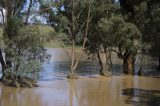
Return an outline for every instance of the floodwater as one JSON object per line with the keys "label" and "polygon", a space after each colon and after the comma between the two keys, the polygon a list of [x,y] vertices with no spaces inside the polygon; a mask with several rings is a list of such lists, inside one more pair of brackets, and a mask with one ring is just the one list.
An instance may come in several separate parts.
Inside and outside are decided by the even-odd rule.
{"label": "floodwater", "polygon": [[[91,62],[83,58],[78,68],[79,79],[75,80],[71,80],[66,78],[66,76],[69,70],[69,64],[68,59],[65,54],[63,50],[59,49],[49,49],[48,51],[52,56],[49,64],[44,65],[45,70],[41,72],[39,81],[38,82],[39,87],[31,88],[19,88],[7,87],[1,84],[0,85],[0,106],[160,106],[160,78],[143,77],[122,75],[116,73],[111,77],[107,77],[99,76],[98,73],[99,68],[96,62]],[[121,60],[115,60],[114,64],[121,63]],[[114,70],[121,69],[117,64],[114,68]]]}

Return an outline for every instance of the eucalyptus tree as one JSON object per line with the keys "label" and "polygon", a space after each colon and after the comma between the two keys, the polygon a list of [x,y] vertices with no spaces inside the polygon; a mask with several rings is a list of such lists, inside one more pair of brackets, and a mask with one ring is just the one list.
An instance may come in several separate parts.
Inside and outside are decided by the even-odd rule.
{"label": "eucalyptus tree", "polygon": [[88,38],[88,42],[86,48],[86,52],[89,54],[93,54],[97,59],[99,63],[100,67],[100,74],[102,75],[109,76],[112,74],[109,72],[110,68],[110,51],[107,50],[111,47],[110,40],[111,39],[107,39],[107,38],[100,27],[101,26],[100,23],[101,19],[104,18],[108,19],[117,12],[117,7],[115,3],[111,0],[94,0],[94,7],[96,7],[92,10],[94,14],[91,22],[89,35]]}
{"label": "eucalyptus tree", "polygon": [[[97,11],[95,10],[96,13],[92,20],[93,21],[90,30],[91,28],[89,35],[88,39],[89,39],[88,47],[87,48],[91,54],[97,54],[98,59],[101,67],[100,72],[101,75],[109,76],[111,73],[109,72],[110,68],[109,66],[110,62],[109,61],[111,57],[110,55],[112,50],[113,51],[117,53],[119,57],[123,59],[123,72],[127,74],[134,74],[134,66],[135,56],[140,48],[141,42],[141,33],[137,27],[133,22],[129,22],[126,18],[120,11],[120,5],[115,2],[111,0],[101,0],[96,3],[98,8]],[[133,10],[132,12],[132,7],[128,6],[124,6],[133,14],[130,15],[134,15]]]}
{"label": "eucalyptus tree", "polygon": [[[126,20],[135,24],[141,32],[142,34],[143,49],[142,50],[143,54],[145,54],[155,56],[159,58],[160,57],[159,54],[160,54],[159,49],[159,41],[160,37],[159,33],[160,25],[159,26],[160,15],[159,17],[160,12],[159,7],[160,9],[160,1],[158,0],[120,0],[121,5],[122,9],[123,7],[124,15],[128,16],[128,18],[126,18]],[[128,15],[131,13],[133,15]]]}
{"label": "eucalyptus tree", "polygon": [[111,60],[111,51],[113,51],[117,53],[117,55],[123,59],[123,72],[127,74],[134,74],[134,66],[135,56],[139,48],[140,41],[141,39],[141,34],[137,27],[132,23],[127,23],[124,17],[125,16],[119,15],[121,14],[119,10],[120,8],[116,1],[114,2],[110,0],[106,1],[107,0],[101,0],[101,2],[98,1],[97,4],[99,8],[97,9],[98,11],[95,9],[96,15],[93,17],[91,29],[92,29],[90,32],[90,36],[88,37],[89,41],[87,49],[88,49],[91,54],[97,54],[97,58],[98,58],[101,69],[100,70],[100,74],[103,75],[108,76],[112,73],[108,72],[111,70],[111,65],[109,64],[113,64],[108,60]]}
{"label": "eucalyptus tree", "polygon": [[[1,8],[0,10],[2,18],[1,16],[1,18],[3,23],[3,27],[4,31],[3,30],[4,35],[3,33],[4,42],[6,46],[5,52],[6,56],[5,58],[6,58],[4,62],[4,57],[2,55],[2,51],[0,52],[1,54],[0,58],[1,57],[2,73],[2,81],[5,77],[5,71],[7,67],[11,67],[11,63],[9,59],[10,58],[12,57],[10,51],[8,49],[13,45],[10,42],[10,41],[16,33],[18,28],[18,26],[17,28],[18,24],[15,24],[16,17],[14,16],[19,16],[16,14],[19,14],[21,9],[22,7],[23,9],[22,4],[26,1],[19,1],[21,2],[6,0],[1,0]],[[4,11],[5,9],[5,13]]]}
{"label": "eucalyptus tree", "polygon": [[[93,15],[92,16],[93,2],[94,0],[65,0],[61,1],[54,1],[52,5],[48,3],[48,5],[44,5],[44,3],[42,3],[41,7],[45,14],[48,14],[45,16],[48,16],[48,23],[52,26],[54,27],[57,32],[62,33],[66,35],[66,38],[71,46],[71,57],[69,57],[71,63],[70,70],[68,77],[69,78],[77,78],[76,72],[75,72],[78,65],[83,55],[86,43],[89,30],[90,23],[92,19]],[[81,46],[81,51],[80,55],[76,57],[75,50],[76,52],[75,48],[77,44],[77,39],[80,39],[82,43]],[[51,7],[49,10],[45,11],[45,7],[47,9],[50,5]]]}
{"label": "eucalyptus tree", "polygon": [[[125,22],[124,17],[120,15],[114,15],[109,18],[100,18],[102,19],[98,22],[97,31],[98,36],[96,35],[91,37],[90,40],[90,49],[92,53],[103,52],[102,50],[109,53],[109,52],[113,52],[117,53],[117,55],[123,59],[123,72],[127,74],[134,74],[134,66],[135,56],[140,48],[141,33],[135,25],[131,23]],[[103,73],[106,72],[106,67],[108,67],[106,61],[101,67]],[[103,47],[103,48],[101,51],[100,49]],[[98,59],[100,57],[99,55]],[[102,63],[101,61],[100,65]],[[103,58],[104,60],[104,57]],[[109,57],[108,58],[109,60]]]}
{"label": "eucalyptus tree", "polygon": [[[4,71],[6,66],[3,55],[2,54],[2,36],[1,36],[0,49],[0,61],[2,68],[2,74],[4,74]],[[1,0],[0,3],[0,10],[2,22],[4,23],[4,17],[5,17],[3,12],[4,4],[5,6],[4,1],[5,0]],[[4,31],[0,32],[3,33],[3,32]]]}
{"label": "eucalyptus tree", "polygon": [[137,27],[137,26],[132,23],[125,22],[123,19],[124,22],[121,23],[122,26],[118,26],[121,28],[118,28],[115,34],[116,37],[118,42],[117,43],[116,47],[118,47],[118,52],[119,58],[120,56],[123,60],[123,73],[127,74],[131,74],[131,75],[135,74],[134,63],[135,65],[135,58],[138,52],[142,47],[141,44],[142,44],[141,41],[141,37],[142,39],[141,33]]}
{"label": "eucalyptus tree", "polygon": [[30,6],[26,6],[27,4],[27,0],[4,0],[2,3],[1,9],[6,11],[1,11],[1,15],[2,15],[4,29],[3,34],[4,45],[5,60],[4,58],[1,51],[0,50],[1,55],[0,56],[2,67],[2,80],[4,84],[14,86],[33,86],[35,81],[38,77],[39,72],[41,63],[45,61],[48,57],[46,53],[46,49],[43,47],[43,43],[45,39],[46,39],[48,34],[45,31],[45,35],[41,28],[37,27],[35,23],[35,25],[29,25],[28,22],[31,11],[31,9],[36,0],[30,0],[29,5]]}
{"label": "eucalyptus tree", "polygon": [[[151,32],[150,30],[151,42],[152,46],[150,51],[152,56],[157,57],[158,59],[159,64],[158,69],[159,71],[160,69],[160,48],[159,50],[160,44],[160,1],[156,0],[152,1],[150,1],[150,9],[149,7],[150,15],[150,21],[149,25],[147,25],[149,29],[150,27]],[[147,28],[146,30],[148,30]]]}

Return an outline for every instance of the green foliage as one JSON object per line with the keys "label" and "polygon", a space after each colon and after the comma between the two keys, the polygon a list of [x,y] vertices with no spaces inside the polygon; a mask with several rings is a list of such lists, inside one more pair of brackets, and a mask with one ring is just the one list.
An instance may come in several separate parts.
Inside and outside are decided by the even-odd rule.
{"label": "green foliage", "polygon": [[[126,22],[125,21],[123,17],[119,15],[114,15],[109,18],[103,18],[98,22],[97,31],[97,35],[91,37],[90,40],[91,43],[89,43],[94,45],[90,45],[96,49],[101,47],[102,46],[107,49],[110,48],[111,51],[114,48],[118,48],[122,50],[120,51],[125,51],[130,52],[136,54],[137,50],[140,49],[141,45],[141,41],[140,43],[141,38],[141,34],[137,27],[134,24]],[[96,39],[98,40],[95,40]]]}
{"label": "green foliage", "polygon": [[15,82],[16,81],[20,83],[20,80],[23,81],[23,79],[29,79],[33,81],[33,82],[37,81],[37,80],[39,77],[39,73],[41,69],[40,66],[41,68],[41,64],[38,62],[34,60],[30,60],[25,62],[23,61],[21,61],[21,62],[16,70],[15,69],[15,68],[17,64],[15,62],[14,67],[10,68],[8,68],[5,72],[5,77],[9,79],[12,79],[12,82]]}
{"label": "green foliage", "polygon": [[117,27],[116,31],[113,32],[116,32],[112,34],[115,34],[116,38],[115,36],[116,41],[115,42],[117,41],[117,47],[120,47],[122,49],[127,50],[131,52],[136,52],[139,48],[140,46],[141,34],[137,27],[134,24],[125,22],[123,18],[117,19],[119,18],[115,19],[114,18],[112,19],[111,17],[111,19],[114,25],[116,25],[116,29]]}
{"label": "green foliage", "polygon": [[43,57],[46,57],[45,52],[46,51],[43,46],[43,44],[46,40],[47,38],[48,37],[43,34],[45,33],[41,33],[40,28],[39,30],[38,26],[25,26],[27,27],[23,27],[20,29],[19,30],[16,36],[14,36],[14,38],[10,41],[8,41],[12,44],[11,47],[7,47],[7,48],[10,52],[14,59],[15,58],[20,58],[20,60],[25,60],[32,59],[36,60],[40,62],[42,62],[46,59]]}
{"label": "green foliage", "polygon": [[[94,53],[98,52],[101,46],[108,46],[104,48],[106,48],[112,45],[111,43],[113,38],[111,37],[115,37],[113,36],[112,36],[111,32],[107,32],[111,26],[112,23],[107,20],[116,13],[117,9],[117,5],[113,2],[110,0],[93,0],[92,13],[93,16],[91,21],[91,25],[89,27],[89,31],[88,42],[89,40],[87,47],[87,49],[91,52],[89,53]],[[107,38],[111,38],[111,39],[107,39]],[[103,25],[106,24],[105,26]],[[112,30],[114,30],[113,28]]]}
{"label": "green foliage", "polygon": [[8,83],[8,85],[12,84],[16,82],[20,86],[32,86],[34,83],[38,78],[42,63],[48,60],[50,56],[46,53],[46,49],[44,48],[43,44],[48,38],[49,37],[44,34],[48,34],[46,32],[50,32],[50,33],[54,30],[52,29],[45,28],[49,30],[45,32],[41,31],[43,27],[42,26],[38,26],[34,25],[36,26],[25,26],[18,30],[17,35],[11,40],[10,41],[12,45],[11,47],[7,47],[7,51],[8,49],[12,58],[9,58],[13,65],[5,71],[5,74],[6,80],[4,81],[11,80],[11,83]]}
{"label": "green foliage", "polygon": [[49,2],[51,1],[43,1],[45,2],[41,3],[41,7],[43,8],[45,7],[45,8],[49,7],[48,5],[54,9],[50,9],[47,11],[43,11],[43,13],[44,17],[47,13],[48,18],[47,22],[52,26],[53,26],[56,31],[57,32],[61,34],[60,36],[66,36],[65,38],[67,39],[63,40],[65,39],[61,40],[65,42],[63,43],[66,44],[70,45],[72,40],[74,39],[76,43],[76,44],[81,45],[83,40],[83,38],[85,31],[86,23],[87,19],[88,9],[90,4],[89,4],[90,2],[93,7],[93,1],[95,0],[87,0],[89,1],[83,0],[74,0],[74,2],[71,0],[65,0],[61,1],[55,1]]}
{"label": "green foliage", "polygon": [[[148,52],[149,50],[151,54],[155,55],[159,54],[158,48],[159,46],[159,31],[160,27],[159,23],[160,19],[160,1],[158,0],[130,0],[133,2],[129,2],[128,5],[131,5],[129,6],[133,7],[134,15],[133,17],[127,17],[126,19],[129,21],[134,23],[138,28],[141,31],[142,35],[142,41],[144,46],[142,47],[145,49],[142,49],[143,52],[148,54]],[[127,12],[128,10],[129,12],[128,8],[125,8]]]}

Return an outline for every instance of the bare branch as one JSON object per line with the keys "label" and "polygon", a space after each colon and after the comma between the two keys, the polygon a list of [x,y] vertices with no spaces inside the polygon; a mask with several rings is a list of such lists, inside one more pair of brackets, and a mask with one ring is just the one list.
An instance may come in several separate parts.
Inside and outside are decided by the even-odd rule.
{"label": "bare branch", "polygon": [[87,41],[88,30],[89,28],[89,24],[92,18],[90,18],[91,10],[91,3],[89,1],[89,5],[87,19],[86,28],[85,32],[84,39],[82,47],[82,49],[81,53],[79,57],[76,61],[75,66],[74,64],[74,68],[75,70],[77,66],[83,55],[85,46]]}

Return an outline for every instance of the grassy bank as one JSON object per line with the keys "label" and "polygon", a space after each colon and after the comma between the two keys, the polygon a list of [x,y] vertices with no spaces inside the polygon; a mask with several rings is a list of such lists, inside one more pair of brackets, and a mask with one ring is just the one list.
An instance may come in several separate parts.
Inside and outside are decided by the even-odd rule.
{"label": "grassy bank", "polygon": [[[62,47],[67,48],[71,48],[73,46],[69,45],[63,45],[56,41],[52,40],[48,42],[43,43],[45,44],[43,45],[48,48],[64,48]],[[81,48],[81,46],[77,46],[74,48],[79,49]]]}
{"label": "grassy bank", "polygon": [[[63,48],[63,47],[67,48],[71,48],[71,45],[66,45],[62,46],[62,44],[61,44],[57,41],[53,39],[51,38],[53,37],[51,37],[48,41],[44,42],[44,46],[48,48]],[[39,26],[39,27],[41,31],[41,33],[47,34],[45,35],[49,37],[50,36],[54,36],[54,35],[55,34],[50,32],[54,31],[52,27],[45,25],[47,26]],[[0,46],[3,46],[3,37],[2,39],[3,35],[3,28],[4,27],[0,26]],[[81,46],[76,46],[76,50],[77,49],[81,48]]]}

